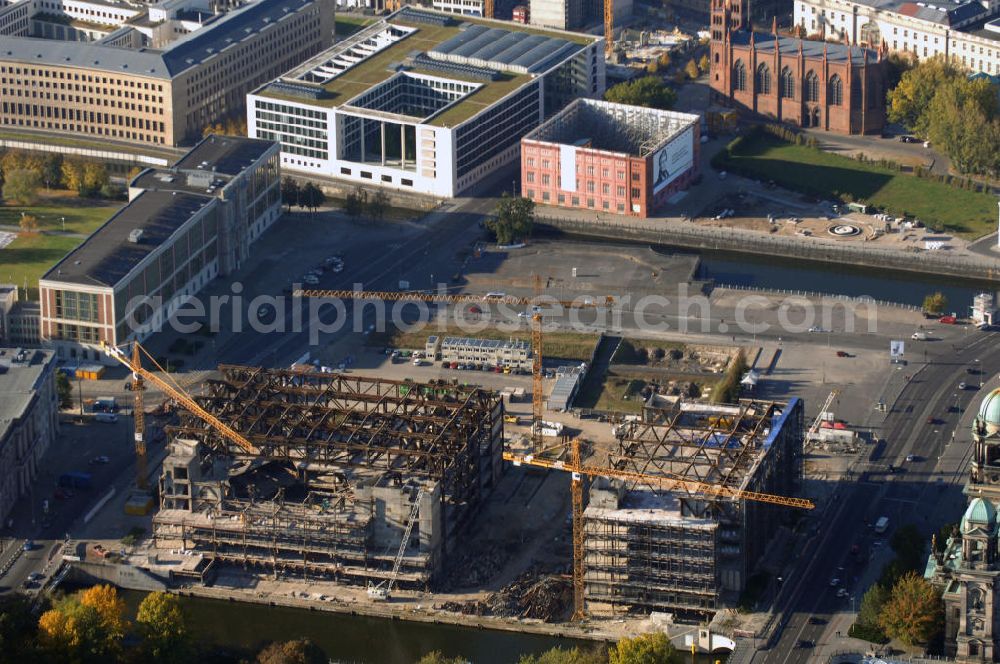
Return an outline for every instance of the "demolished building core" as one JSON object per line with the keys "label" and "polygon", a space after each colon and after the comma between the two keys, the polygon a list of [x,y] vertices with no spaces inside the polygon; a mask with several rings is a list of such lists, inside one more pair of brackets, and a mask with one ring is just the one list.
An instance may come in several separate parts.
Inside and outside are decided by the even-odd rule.
{"label": "demolished building core", "polygon": [[[588,610],[594,614],[616,614],[631,611],[664,611],[708,615],[735,603],[789,508],[767,503],[687,492],[679,487],[669,491],[599,478],[590,488],[589,503],[584,513],[585,545],[585,591]],[[616,430],[617,444],[608,457],[609,467],[708,483],[725,488],[790,496],[800,489],[804,407],[798,398],[785,403],[741,399],[738,405],[716,405],[679,401],[666,408],[647,408],[641,420],[621,423]]]}
{"label": "demolished building core", "polygon": [[152,523],[157,546],[194,550],[216,561],[261,570],[357,583],[377,582],[388,578],[415,499],[420,503],[396,583],[404,587],[425,588],[441,573],[461,531],[496,484],[502,470],[503,401],[494,393],[466,386],[386,380],[364,376],[222,365],[220,379],[207,382],[207,394],[195,397],[200,406],[243,435],[261,451],[259,457],[249,457],[193,415],[182,413],[180,425],[167,430],[172,439],[160,479],[160,509]]}

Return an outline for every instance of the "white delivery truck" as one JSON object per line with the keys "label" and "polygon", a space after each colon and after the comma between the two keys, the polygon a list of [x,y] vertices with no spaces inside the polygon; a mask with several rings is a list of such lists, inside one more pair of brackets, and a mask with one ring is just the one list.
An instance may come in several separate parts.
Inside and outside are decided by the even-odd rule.
{"label": "white delivery truck", "polygon": [[887,530],[889,523],[889,519],[885,516],[880,516],[876,522],[874,528],[874,532],[879,534],[883,533]]}

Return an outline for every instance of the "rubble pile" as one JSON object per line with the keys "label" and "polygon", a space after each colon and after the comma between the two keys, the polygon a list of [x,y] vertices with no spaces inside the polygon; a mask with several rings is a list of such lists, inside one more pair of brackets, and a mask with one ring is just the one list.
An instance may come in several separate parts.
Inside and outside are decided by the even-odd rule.
{"label": "rubble pile", "polygon": [[550,575],[539,576],[533,572],[526,572],[511,584],[498,591],[488,595],[485,602],[491,614],[502,617],[514,617],[536,619],[548,622],[554,622],[563,618],[572,602],[572,585],[569,579],[562,576]]}

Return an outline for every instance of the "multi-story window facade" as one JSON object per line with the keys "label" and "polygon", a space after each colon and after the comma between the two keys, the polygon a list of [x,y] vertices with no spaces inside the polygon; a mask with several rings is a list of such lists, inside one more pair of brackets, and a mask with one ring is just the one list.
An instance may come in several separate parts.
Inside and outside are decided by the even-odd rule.
{"label": "multi-story window facade", "polygon": [[[449,14],[406,8],[357,33],[248,96],[248,135],[282,143],[282,168],[305,173],[316,173],[363,184],[449,197],[454,196],[517,158],[521,137],[574,99],[603,95],[606,74],[600,38],[557,31],[519,31],[513,24],[474,19],[459,21]],[[396,72],[384,67],[385,59],[402,63]]]}
{"label": "multi-story window facade", "polygon": [[188,300],[214,278],[238,268],[249,255],[251,244],[280,217],[280,166],[277,144],[253,139],[209,136],[169,169],[148,169],[130,183],[130,202],[40,280],[40,338],[54,346],[61,358],[106,361],[99,348],[101,342],[116,345],[147,337],[158,329]]}
{"label": "multi-story window facade", "polygon": [[[139,38],[135,48],[123,48],[121,38],[112,42],[74,42],[6,36],[0,56],[0,126],[58,133],[68,133],[141,143],[173,146],[198,139],[205,127],[220,119],[243,114],[247,92],[328,46],[332,42],[333,8],[331,0],[258,0],[233,10],[199,30],[169,43],[163,50],[147,48],[149,39]],[[23,0],[43,5],[45,0]]]}

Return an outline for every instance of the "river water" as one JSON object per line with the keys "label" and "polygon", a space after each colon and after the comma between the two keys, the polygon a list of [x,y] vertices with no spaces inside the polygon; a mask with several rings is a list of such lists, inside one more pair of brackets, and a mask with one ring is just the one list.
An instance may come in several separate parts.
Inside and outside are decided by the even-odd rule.
{"label": "river water", "polygon": [[[334,662],[349,664],[413,664],[424,654],[438,649],[448,656],[463,656],[475,664],[516,664],[521,654],[540,653],[555,646],[570,647],[592,643],[552,637],[433,624],[417,623],[262,605],[233,603],[207,599],[183,597],[182,602],[195,638],[199,642],[229,648],[254,651],[271,641],[282,641],[307,637],[322,648]],[[133,615],[145,594],[137,591],[120,591]]]}
{"label": "river water", "polygon": [[[701,260],[695,277],[700,280],[710,280],[720,286],[752,287],[767,290],[794,290],[853,296],[870,296],[876,300],[920,306],[926,294],[941,291],[948,299],[948,309],[967,316],[975,294],[985,291],[997,291],[997,284],[976,278],[964,279],[880,269],[792,260],[783,258],[779,261],[765,256],[710,251],[697,252]],[[661,253],[687,253],[683,250],[659,246],[656,250]]]}

